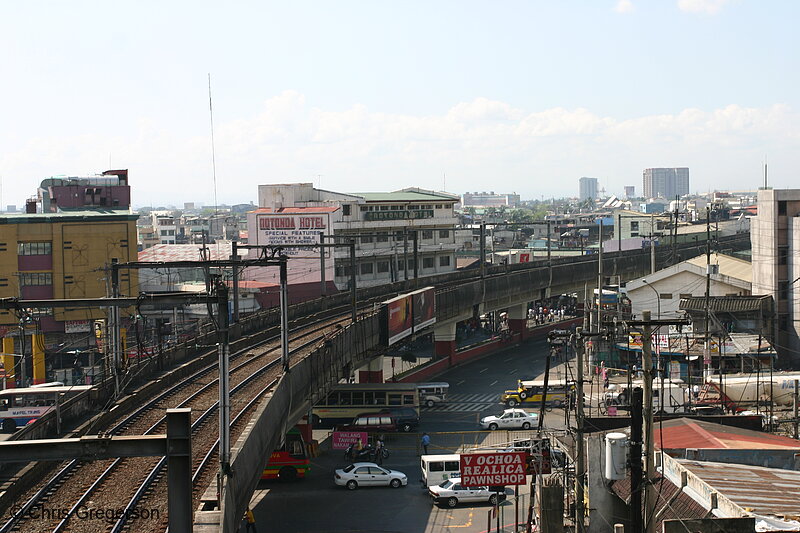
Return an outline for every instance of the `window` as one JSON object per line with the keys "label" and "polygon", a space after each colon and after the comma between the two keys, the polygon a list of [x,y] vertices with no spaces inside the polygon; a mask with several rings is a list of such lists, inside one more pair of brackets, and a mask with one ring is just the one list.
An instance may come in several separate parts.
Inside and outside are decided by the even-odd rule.
{"label": "window", "polygon": [[378,261],[377,264],[377,272],[380,273],[385,273],[389,272],[389,262],[387,261]]}
{"label": "window", "polygon": [[37,255],[52,255],[52,246],[51,242],[22,242],[18,244],[18,255],[22,256]]}
{"label": "window", "polygon": [[639,231],[639,222],[637,221],[631,221],[630,226],[630,230],[633,231]]}
{"label": "window", "polygon": [[389,206],[381,206],[379,207],[380,211],[387,211],[389,210]]}
{"label": "window", "polygon": [[445,267],[450,266],[450,256],[440,256],[439,259],[439,266],[441,267]]}
{"label": "window", "polygon": [[442,209],[443,207],[443,205],[441,204],[436,204],[435,207],[435,209]]}
{"label": "window", "polygon": [[397,262],[398,268],[397,266],[399,272],[400,270],[401,272],[405,270],[405,261],[401,259],[400,258]]}
{"label": "window", "polygon": [[778,248],[778,264],[781,265],[786,265],[788,262],[788,247],[782,246]]}
{"label": "window", "polygon": [[396,205],[392,205],[391,208],[391,210],[400,210],[401,208],[401,206]]}
{"label": "window", "polygon": [[787,201],[778,201],[778,216],[786,216],[787,214]]}
{"label": "window", "polygon": [[388,234],[385,232],[379,232],[377,239],[377,242],[388,242]]}
{"label": "window", "polygon": [[449,230],[439,230],[439,238],[440,238],[444,239],[449,238]]}
{"label": "window", "polygon": [[433,231],[431,230],[423,230],[422,233],[422,239],[425,240],[429,240],[433,239]]}
{"label": "window", "polygon": [[351,214],[351,205],[349,204],[343,204],[342,207],[342,212],[343,216],[350,216]]}
{"label": "window", "polygon": [[370,236],[368,237],[361,237],[361,242],[362,244],[371,243],[373,242],[373,238]]}
{"label": "window", "polygon": [[20,282],[21,286],[47,286],[53,284],[52,273],[48,272],[27,272],[20,274]]}
{"label": "window", "polygon": [[423,268],[434,268],[434,258],[432,257],[427,257],[423,258]]}
{"label": "window", "polygon": [[360,271],[362,275],[368,274],[372,274],[373,272],[373,263],[362,263],[360,266]]}
{"label": "window", "polygon": [[400,241],[404,241],[404,239],[405,233],[402,231],[396,231],[394,236],[395,240]]}
{"label": "window", "polygon": [[680,298],[683,299],[691,298],[693,295],[690,293],[680,293]]}
{"label": "window", "polygon": [[778,300],[788,300],[788,288],[789,284],[788,281],[778,281]]}
{"label": "window", "polygon": [[669,300],[673,298],[672,293],[660,293],[659,296],[660,299],[665,300]]}
{"label": "window", "polygon": [[408,208],[410,210],[418,210],[419,208],[419,206],[417,205],[409,205]]}
{"label": "window", "polygon": [[369,208],[366,206],[361,206],[360,209],[361,212],[365,212],[369,211]]}

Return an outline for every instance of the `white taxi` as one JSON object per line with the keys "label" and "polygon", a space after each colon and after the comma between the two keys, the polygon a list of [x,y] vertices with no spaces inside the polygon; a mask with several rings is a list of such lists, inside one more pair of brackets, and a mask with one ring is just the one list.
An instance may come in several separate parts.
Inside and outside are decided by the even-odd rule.
{"label": "white taxi", "polygon": [[427,488],[434,503],[455,507],[460,502],[487,502],[493,505],[506,499],[505,489],[499,493],[490,491],[489,487],[485,486],[468,488],[461,485],[461,478],[452,478],[436,486],[431,486]]}
{"label": "white taxi", "polygon": [[514,408],[506,409],[500,416],[488,416],[481,419],[480,424],[481,428],[490,430],[505,429],[529,429],[538,423],[538,415],[534,413],[528,413],[521,409]]}

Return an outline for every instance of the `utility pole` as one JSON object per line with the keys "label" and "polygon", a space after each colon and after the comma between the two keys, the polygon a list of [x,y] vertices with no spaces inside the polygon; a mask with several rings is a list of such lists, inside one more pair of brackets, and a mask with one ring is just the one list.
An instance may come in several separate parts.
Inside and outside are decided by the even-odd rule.
{"label": "utility pole", "polygon": [[320,279],[321,283],[321,296],[326,296],[326,275],[325,271],[326,269],[325,264],[326,262],[325,257],[325,253],[324,240],[325,236],[324,232],[319,232],[320,256],[320,271],[321,275]]}
{"label": "utility pole", "polygon": [[653,398],[652,382],[653,378],[652,343],[652,336],[651,313],[646,309],[643,313],[643,359],[642,363],[643,371],[644,418],[645,441],[645,520],[647,533],[652,532],[655,525],[655,492],[652,482],[655,474],[654,457]]}
{"label": "utility pole", "polygon": [[415,229],[412,234],[413,238],[413,259],[414,263],[413,274],[414,279],[417,280],[419,276],[419,254],[418,235],[418,231],[419,230]]}
{"label": "utility pole", "polygon": [[656,269],[656,260],[654,238],[655,237],[654,230],[654,215],[651,214],[651,222],[650,243],[651,265],[651,274],[655,273]]}
{"label": "utility pole", "polygon": [[586,470],[584,454],[585,450],[583,426],[584,421],[583,404],[584,406],[583,387],[583,364],[585,343],[582,335],[583,329],[579,327],[576,330],[576,413],[576,469],[575,473],[576,503],[575,529],[576,533],[584,533],[584,487],[583,483]]}
{"label": "utility pole", "polygon": [[800,384],[800,380],[795,379],[793,382],[794,387],[793,396],[793,416],[794,420],[793,424],[794,430],[794,439],[800,439],[800,425],[798,419],[799,408],[798,397],[798,387]]}
{"label": "utility pole", "polygon": [[598,295],[596,311],[596,326],[592,329],[596,332],[599,328],[602,320],[601,312],[602,306],[602,300],[604,281],[603,258],[602,244],[603,240],[603,221],[601,217],[599,227],[599,236],[598,259]]}
{"label": "utility pole", "polygon": [[408,236],[407,231],[404,227],[403,232],[403,247],[404,269],[404,281],[408,281],[409,277],[408,276]]}
{"label": "utility pole", "polygon": [[631,401],[631,424],[630,457],[631,490],[630,509],[630,516],[631,528],[633,533],[642,533],[643,529],[642,504],[642,416],[643,391],[639,386],[632,390]]}
{"label": "utility pole", "polygon": [[[239,260],[237,244],[239,243],[235,240],[231,242],[232,250],[230,258],[233,263],[232,272],[233,309],[232,316],[232,320],[234,324],[239,323],[239,270],[235,263]],[[173,331],[176,332],[176,320],[173,320]],[[324,275],[324,269],[323,271],[323,277]]]}
{"label": "utility pole", "polygon": [[351,238],[349,241],[350,251],[351,279],[350,278],[351,300],[351,320],[354,324],[357,319],[357,303],[356,270],[356,262],[355,239]]}
{"label": "utility pole", "polygon": [[217,490],[218,498],[222,496],[226,477],[230,472],[230,399],[229,366],[229,335],[228,312],[228,288],[221,280],[217,280],[216,287],[217,305],[218,309],[217,323],[219,338],[218,346],[219,376],[219,450],[220,467],[217,476]]}
{"label": "utility pole", "polygon": [[709,336],[710,318],[710,283],[711,269],[710,224],[710,208],[707,206],[707,229],[706,252],[706,277],[704,309],[704,358],[703,362],[704,370],[704,381],[709,379],[711,373],[710,334]]}
{"label": "utility pole", "polygon": [[[115,398],[119,397],[120,391],[119,374],[122,367],[120,353],[120,335],[119,308],[115,306],[109,309],[110,324],[108,326],[113,365],[113,372],[115,383]],[[116,267],[119,262],[117,258],[112,258],[111,263],[111,298],[117,298],[120,296],[119,291],[119,272]]]}
{"label": "utility pole", "polygon": [[486,226],[485,221],[482,221],[480,225],[480,249],[479,268],[481,280],[485,277],[485,257],[486,249],[485,245],[486,231]]}
{"label": "utility pole", "polygon": [[282,364],[284,372],[288,372],[290,364],[289,359],[289,336],[288,313],[289,300],[288,299],[288,273],[287,256],[284,255],[280,257],[281,262],[279,266],[280,278],[280,297],[281,319],[281,352]]}

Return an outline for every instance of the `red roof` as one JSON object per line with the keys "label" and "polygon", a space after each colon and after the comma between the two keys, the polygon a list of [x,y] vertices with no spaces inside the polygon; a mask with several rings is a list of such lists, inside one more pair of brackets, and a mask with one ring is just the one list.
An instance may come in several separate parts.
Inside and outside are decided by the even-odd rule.
{"label": "red roof", "polygon": [[250,212],[260,213],[281,214],[303,214],[326,213],[331,213],[339,210],[339,207],[284,207],[275,209],[262,207]]}
{"label": "red roof", "polygon": [[702,449],[800,449],[800,442],[790,438],[704,421],[685,418],[678,418],[654,425],[654,440],[657,447],[664,449],[683,449],[687,448]]}

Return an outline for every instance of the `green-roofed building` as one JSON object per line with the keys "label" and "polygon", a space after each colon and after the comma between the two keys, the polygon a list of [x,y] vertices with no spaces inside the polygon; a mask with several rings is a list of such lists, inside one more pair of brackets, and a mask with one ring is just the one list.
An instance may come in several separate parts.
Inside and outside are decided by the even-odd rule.
{"label": "green-roofed building", "polygon": [[[353,238],[356,244],[356,282],[359,287],[373,286],[413,277],[416,265],[419,277],[456,270],[455,251],[463,246],[456,231],[457,218],[452,207],[460,200],[459,196],[443,192],[409,188],[388,192],[339,193],[316,188],[310,183],[259,185],[259,208],[248,220],[250,244],[266,244],[276,241],[276,233],[281,231],[280,239],[295,238],[299,244],[308,238],[307,232],[283,228],[275,229],[278,224],[258,223],[258,217],[280,218],[280,224],[301,228],[302,217],[315,216],[324,218],[326,227],[318,228],[318,232]],[[343,247],[335,251],[334,258],[333,278],[338,289],[345,290],[351,281],[349,249]],[[304,283],[319,283],[319,260],[315,272],[309,263],[293,278]],[[414,263],[414,236],[418,243],[418,265]],[[290,260],[290,280],[293,279]]]}

